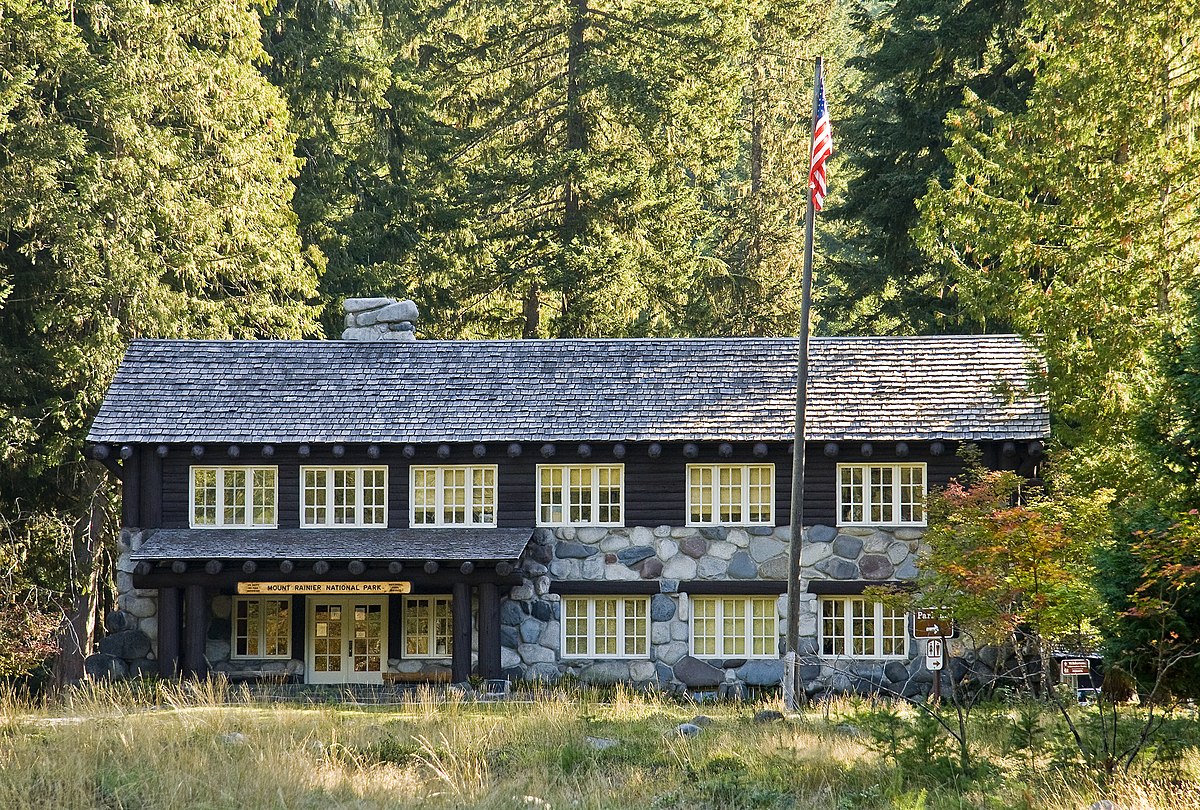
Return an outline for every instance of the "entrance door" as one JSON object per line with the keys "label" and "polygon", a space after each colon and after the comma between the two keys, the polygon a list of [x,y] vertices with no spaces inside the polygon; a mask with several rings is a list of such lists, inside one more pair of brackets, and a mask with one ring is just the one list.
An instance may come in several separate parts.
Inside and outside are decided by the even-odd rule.
{"label": "entrance door", "polygon": [[387,660],[387,610],[386,597],[309,597],[308,602],[308,624],[310,640],[307,666],[309,683],[381,683]]}

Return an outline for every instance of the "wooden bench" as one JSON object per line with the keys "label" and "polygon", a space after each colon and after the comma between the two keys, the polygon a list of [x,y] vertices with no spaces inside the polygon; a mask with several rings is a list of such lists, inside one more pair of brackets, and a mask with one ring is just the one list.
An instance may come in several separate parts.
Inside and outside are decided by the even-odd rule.
{"label": "wooden bench", "polygon": [[383,673],[383,681],[390,685],[412,683],[451,683],[451,675],[449,671],[440,670],[431,672],[389,672]]}

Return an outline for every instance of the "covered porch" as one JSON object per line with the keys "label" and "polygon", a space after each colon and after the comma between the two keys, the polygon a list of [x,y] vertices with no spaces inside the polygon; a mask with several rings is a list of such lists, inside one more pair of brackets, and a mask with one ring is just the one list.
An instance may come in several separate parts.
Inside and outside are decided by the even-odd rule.
{"label": "covered porch", "polygon": [[214,671],[230,673],[279,673],[310,684],[464,682],[473,674],[485,680],[500,679],[500,600],[503,591],[522,582],[515,568],[533,533],[532,528],[504,529],[159,530],[147,535],[132,553],[134,586],[158,597],[157,669],[160,677],[205,677]]}

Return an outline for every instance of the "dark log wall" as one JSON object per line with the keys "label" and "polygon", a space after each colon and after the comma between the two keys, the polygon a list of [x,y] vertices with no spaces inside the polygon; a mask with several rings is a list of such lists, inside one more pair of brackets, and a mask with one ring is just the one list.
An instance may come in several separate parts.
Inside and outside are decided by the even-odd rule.
{"label": "dark log wall", "polygon": [[[190,465],[275,465],[279,471],[278,516],[280,528],[299,526],[300,467],[304,465],[386,465],[389,469],[389,527],[408,528],[410,466],[441,464],[495,464],[498,468],[498,522],[501,527],[524,527],[536,524],[536,468],[537,464],[623,463],[625,467],[625,526],[684,525],[686,518],[686,468],[689,463],[775,463],[776,525],[786,525],[790,519],[791,456],[787,444],[773,444],[764,458],[755,457],[749,444],[737,444],[731,457],[720,457],[717,444],[700,444],[695,458],[685,458],[682,444],[663,444],[659,458],[650,457],[647,445],[629,443],[624,458],[615,458],[611,445],[592,445],[590,455],[582,458],[577,445],[556,445],[553,457],[544,457],[538,444],[523,444],[520,457],[510,458],[506,445],[488,445],[483,458],[474,456],[471,445],[454,445],[445,459],[439,456],[435,445],[416,446],[412,459],[404,457],[400,446],[382,446],[379,459],[369,458],[365,446],[347,446],[344,455],[336,458],[328,446],[313,446],[307,459],[300,456],[295,446],[279,446],[271,457],[263,458],[260,446],[240,445],[238,458],[230,458],[226,446],[206,446],[201,458],[194,457],[190,447],[172,446],[165,458],[159,458],[153,447],[140,448],[126,463],[126,472],[136,476],[137,498],[125,508],[125,523],[130,526],[184,528],[188,525],[188,486]],[[861,442],[841,442],[835,459],[824,454],[824,444],[814,443],[807,448],[806,468],[805,525],[836,522],[836,468],[839,463],[927,462],[929,488],[942,487],[963,468],[954,443],[946,442],[941,456],[931,455],[929,443],[910,442],[908,456],[899,458],[894,443],[873,443],[870,457],[863,456]],[[1025,443],[1017,443],[1017,455],[1005,458],[996,443],[980,443],[986,466],[1013,469],[1029,467]]]}

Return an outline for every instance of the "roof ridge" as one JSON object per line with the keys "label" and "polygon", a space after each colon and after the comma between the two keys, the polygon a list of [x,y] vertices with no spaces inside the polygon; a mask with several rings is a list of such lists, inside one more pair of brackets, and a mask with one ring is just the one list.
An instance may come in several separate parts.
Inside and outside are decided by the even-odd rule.
{"label": "roof ridge", "polygon": [[[721,337],[687,336],[681,337],[542,338],[515,338],[441,339],[427,338],[414,341],[360,341],[336,339],[156,338],[135,338],[131,344],[189,344],[229,345],[233,344],[266,345],[414,347],[424,345],[463,345],[508,344],[535,346],[574,344],[629,343],[783,343],[799,341],[799,336],[727,336]],[[1028,339],[1017,333],[983,333],[977,334],[901,335],[810,335],[810,342],[859,341],[876,341],[889,342],[997,340],[1014,341],[1028,344]]]}

